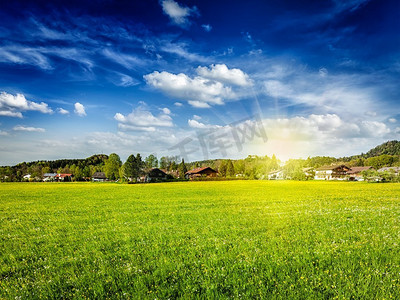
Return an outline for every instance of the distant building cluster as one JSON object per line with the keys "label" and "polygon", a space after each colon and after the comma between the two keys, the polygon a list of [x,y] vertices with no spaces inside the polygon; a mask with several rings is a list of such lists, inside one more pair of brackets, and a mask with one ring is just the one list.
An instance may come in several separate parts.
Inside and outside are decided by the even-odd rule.
{"label": "distant building cluster", "polygon": [[[384,167],[376,170],[371,166],[363,166],[349,167],[343,164],[338,165],[330,165],[322,166],[318,168],[314,168],[310,167],[301,169],[306,179],[323,180],[338,180],[361,181],[368,180],[372,179],[372,181],[381,181],[379,175],[386,173],[392,174],[394,176],[399,176],[400,172],[400,167]],[[268,180],[277,180],[292,179],[291,177],[286,175],[283,169],[279,170],[276,170],[268,174]]]}

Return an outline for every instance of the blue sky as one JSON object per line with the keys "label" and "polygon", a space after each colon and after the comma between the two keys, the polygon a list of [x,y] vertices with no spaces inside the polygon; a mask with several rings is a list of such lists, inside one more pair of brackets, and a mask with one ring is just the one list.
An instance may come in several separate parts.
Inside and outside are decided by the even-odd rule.
{"label": "blue sky", "polygon": [[[84,158],[96,153],[118,153],[123,160],[131,153],[166,155],[184,155],[179,146],[184,144],[187,160],[224,157],[241,158],[250,154],[265,155],[277,154],[282,160],[313,155],[343,156],[361,153],[385,141],[400,138],[400,5],[398,1],[355,0],[309,1],[110,1],[10,1],[1,5],[0,21],[0,166],[41,159]],[[242,135],[240,148],[231,130],[238,127]],[[261,127],[267,138],[259,132]]]}

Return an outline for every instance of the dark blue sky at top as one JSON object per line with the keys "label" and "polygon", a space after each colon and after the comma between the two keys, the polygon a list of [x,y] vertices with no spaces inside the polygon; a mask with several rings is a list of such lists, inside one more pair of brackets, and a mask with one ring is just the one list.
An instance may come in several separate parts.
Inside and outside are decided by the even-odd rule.
{"label": "dark blue sky at top", "polygon": [[[24,146],[23,139],[46,140],[56,153],[60,131],[70,139],[89,140],[93,132],[105,132],[115,135],[122,131],[130,138],[145,135],[146,129],[139,123],[139,130],[120,130],[115,113],[126,115],[139,108],[156,116],[164,108],[168,108],[172,124],[156,126],[157,130],[172,127],[183,136],[194,128],[189,122],[195,114],[201,124],[221,126],[253,113],[256,106],[265,119],[284,118],[290,120],[297,117],[307,118],[312,114],[320,115],[335,114],[345,123],[351,120],[374,122],[386,134],[380,136],[381,140],[398,137],[398,115],[400,91],[398,85],[400,69],[400,1],[357,0],[339,1],[175,1],[178,6],[190,10],[183,23],[178,24],[162,10],[162,1],[2,1],[0,8],[0,91],[11,95],[22,94],[30,101],[47,103],[53,113],[44,113],[29,109],[21,110],[23,118],[0,115],[0,139],[13,146],[0,148],[3,158],[0,164],[25,160],[24,153],[9,155]],[[222,104],[202,108],[188,101],[201,99],[186,98],[188,91],[177,93],[169,86],[164,89],[151,84],[145,76],[156,71],[177,74],[181,73],[195,79],[198,66],[211,68],[216,64],[224,64],[229,69],[239,69],[251,79],[251,87],[231,86],[235,95],[226,99],[222,96]],[[366,147],[378,142],[377,136],[362,134],[375,129],[368,124],[359,127],[360,135],[351,137],[370,141]],[[94,143],[86,147],[84,143],[79,151],[71,150],[70,155],[88,155],[105,149],[93,148]],[[128,143],[122,152],[152,152],[146,147]],[[77,101],[86,108],[86,117],[74,115],[74,105]],[[19,125],[28,127],[43,128],[43,132],[14,130]],[[326,129],[323,138],[343,138],[342,133],[325,135]],[[104,151],[118,151],[117,145],[111,145]],[[56,112],[60,107],[68,111],[64,116]],[[155,147],[157,152],[166,145],[164,141]],[[54,122],[58,123],[62,129],[54,130]],[[32,159],[46,158],[32,154]],[[206,88],[215,81],[206,82]],[[364,92],[368,99],[361,100]],[[312,100],[321,96],[321,101]]]}

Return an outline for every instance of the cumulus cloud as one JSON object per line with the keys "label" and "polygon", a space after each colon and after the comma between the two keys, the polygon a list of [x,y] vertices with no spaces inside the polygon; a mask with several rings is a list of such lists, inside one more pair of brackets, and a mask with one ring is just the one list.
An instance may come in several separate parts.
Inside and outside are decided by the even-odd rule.
{"label": "cumulus cloud", "polygon": [[133,110],[130,114],[126,115],[119,113],[115,113],[114,119],[119,122],[118,126],[120,130],[141,131],[146,131],[151,132],[156,130],[156,127],[172,127],[173,123],[172,119],[170,115],[171,111],[167,108],[162,109],[160,114],[158,116],[154,116],[151,112],[146,109],[145,105],[142,105],[137,108]]}
{"label": "cumulus cloud", "polygon": [[25,111],[38,111],[42,113],[53,113],[52,109],[47,106],[49,105],[43,102],[39,103],[27,100],[23,94],[18,94],[14,95],[4,92],[0,92],[0,116],[18,117],[21,118],[23,117],[22,112]]}
{"label": "cumulus cloud", "polygon": [[248,75],[241,70],[236,68],[230,69],[224,64],[214,64],[209,67],[203,67],[199,66],[197,69],[197,73],[204,78],[211,79],[220,82],[241,86],[247,86],[252,85]]}
{"label": "cumulus cloud", "polygon": [[76,102],[74,105],[74,110],[75,114],[82,117],[87,115],[86,114],[86,113],[84,105],[80,104],[82,103]]}
{"label": "cumulus cloud", "polygon": [[390,133],[390,129],[383,122],[359,120],[347,121],[335,114],[330,114],[320,115],[312,114],[307,117],[301,117],[297,116],[292,118],[264,119],[264,123],[271,137],[277,139],[308,140],[306,141],[316,140],[322,142],[328,142],[334,140],[358,138],[356,139],[375,138],[383,137]]}
{"label": "cumulus cloud", "polygon": [[195,6],[191,8],[182,6],[178,3],[173,0],[164,0],[160,2],[164,13],[170,18],[173,23],[179,26],[183,27],[189,24],[189,19],[188,21],[189,16],[190,16],[197,13],[197,9]]}
{"label": "cumulus cloud", "polygon": [[183,104],[179,102],[175,102],[174,105],[178,107],[182,107],[183,105]]}
{"label": "cumulus cloud", "polygon": [[14,131],[18,131],[35,132],[45,132],[45,129],[42,128],[30,127],[19,125],[18,125],[13,128]]}
{"label": "cumulus cloud", "polygon": [[217,125],[205,124],[194,119],[189,119],[188,122],[189,127],[199,129],[210,129],[219,128],[222,126]]}
{"label": "cumulus cloud", "polygon": [[57,108],[57,112],[60,114],[67,115],[65,114],[69,114],[69,111],[62,108]]}
{"label": "cumulus cloud", "polygon": [[174,74],[165,71],[161,72],[155,71],[144,76],[146,83],[173,97],[188,101],[190,105],[200,108],[207,108],[213,105],[220,105],[224,104],[226,100],[239,99],[239,94],[234,90],[236,86],[241,88],[252,85],[248,75],[239,69],[230,69],[225,65],[211,65],[209,68],[205,67],[197,67],[198,76],[190,77],[184,73]]}
{"label": "cumulus cloud", "polygon": [[224,86],[221,82],[211,81],[200,76],[192,78],[182,73],[178,74],[174,74],[163,71],[162,73],[156,71],[143,77],[148,84],[174,97],[185,99],[191,101],[200,101],[204,103],[223,104],[223,99],[226,98],[230,99],[235,97],[235,95],[230,87]]}
{"label": "cumulus cloud", "polygon": [[391,123],[395,123],[398,121],[394,118],[390,118],[387,120]]}

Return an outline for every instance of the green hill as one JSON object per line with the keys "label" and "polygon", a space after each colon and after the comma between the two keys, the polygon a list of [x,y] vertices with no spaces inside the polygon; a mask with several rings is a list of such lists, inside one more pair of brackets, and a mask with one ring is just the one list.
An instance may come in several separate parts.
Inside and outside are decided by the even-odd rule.
{"label": "green hill", "polygon": [[386,154],[387,155],[400,155],[400,141],[394,140],[393,141],[389,141],[382,144],[368,151],[365,155],[366,158],[382,155]]}

